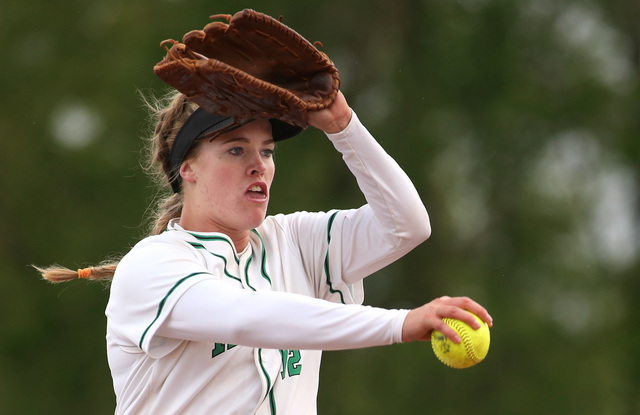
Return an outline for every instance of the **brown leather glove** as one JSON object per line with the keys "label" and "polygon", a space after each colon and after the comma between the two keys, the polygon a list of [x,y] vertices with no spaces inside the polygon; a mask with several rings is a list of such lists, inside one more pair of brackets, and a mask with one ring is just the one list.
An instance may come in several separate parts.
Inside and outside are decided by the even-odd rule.
{"label": "brown leather glove", "polygon": [[217,21],[207,24],[203,30],[193,30],[184,35],[182,44],[172,39],[164,41],[172,44],[163,60],[154,66],[154,72],[165,82],[179,91],[208,112],[233,117],[239,122],[257,118],[278,119],[303,128],[308,126],[307,111],[324,109],[333,103],[340,86],[339,74],[332,61],[302,36],[276,19],[250,9],[246,9],[233,15],[213,15],[212,19],[224,18],[228,23]]}

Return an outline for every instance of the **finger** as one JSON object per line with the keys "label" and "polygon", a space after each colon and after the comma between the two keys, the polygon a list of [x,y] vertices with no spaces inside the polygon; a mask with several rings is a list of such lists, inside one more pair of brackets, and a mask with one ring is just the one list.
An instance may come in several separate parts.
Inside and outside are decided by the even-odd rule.
{"label": "finger", "polygon": [[441,316],[444,318],[449,318],[461,321],[469,326],[473,329],[476,330],[480,328],[481,324],[471,313],[466,310],[456,306],[453,306],[447,310],[446,315]]}
{"label": "finger", "polygon": [[453,329],[441,319],[433,324],[434,330],[438,331],[455,343],[458,344],[461,342],[461,339],[457,332]]}
{"label": "finger", "polygon": [[[471,307],[464,309],[474,314],[478,317],[490,327],[494,326],[493,325],[493,318],[484,307],[478,305],[475,307]],[[477,327],[474,325],[469,324],[473,327],[480,328],[480,323],[474,318],[475,323],[478,323]]]}
{"label": "finger", "polygon": [[[476,315],[490,327],[493,325],[493,319],[486,309],[478,303],[467,297],[456,297],[451,299],[451,303],[452,303],[461,309],[468,311]],[[469,313],[465,313],[461,314],[459,311],[455,311],[455,316],[451,316],[465,322],[475,329],[478,329],[481,325],[476,319],[469,315]]]}

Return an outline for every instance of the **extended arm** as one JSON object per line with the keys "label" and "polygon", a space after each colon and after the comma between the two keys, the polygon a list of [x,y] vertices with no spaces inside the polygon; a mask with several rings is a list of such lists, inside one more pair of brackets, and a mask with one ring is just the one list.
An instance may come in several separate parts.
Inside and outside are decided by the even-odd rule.
{"label": "extended arm", "polygon": [[198,341],[220,342],[254,347],[332,350],[361,348],[396,343],[402,341],[402,327],[407,311],[399,310],[390,310],[358,305],[342,305],[297,294],[267,291],[253,292],[232,288],[216,280],[204,280],[189,288],[177,302],[168,318],[158,330],[157,334],[164,337]]}
{"label": "extended arm", "polygon": [[471,311],[492,326],[492,319],[486,310],[476,302],[466,297],[441,297],[413,310],[390,310],[358,305],[343,305],[295,294],[276,292],[249,292],[228,287],[216,280],[206,280],[198,283],[186,291],[174,307],[170,315],[158,330],[157,334],[164,337],[196,341],[221,342],[255,347],[330,350],[352,349],[416,341],[428,341],[432,330],[439,330],[455,342],[460,342],[460,337],[441,319],[448,317],[462,320],[474,328],[479,328],[479,323],[463,310]]}

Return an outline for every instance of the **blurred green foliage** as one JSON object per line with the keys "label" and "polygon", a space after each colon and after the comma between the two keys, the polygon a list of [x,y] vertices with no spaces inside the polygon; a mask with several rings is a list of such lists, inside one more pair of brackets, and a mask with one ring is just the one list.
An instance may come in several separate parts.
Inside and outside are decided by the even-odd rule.
{"label": "blurred green foliage", "polygon": [[[143,217],[158,195],[138,163],[148,127],[139,94],[161,94],[165,88],[150,69],[165,54],[159,43],[205,25],[209,15],[249,7],[280,17],[310,40],[320,40],[341,71],[344,94],[365,124],[411,176],[431,215],[433,234],[429,241],[367,281],[367,304],[389,307],[414,307],[440,295],[467,295],[486,305],[495,319],[491,349],[485,363],[459,372],[439,364],[426,344],[411,344],[325,354],[319,397],[320,414],[636,414],[640,413],[639,298],[640,48],[640,3],[636,0],[463,0],[331,1],[316,3],[271,0],[240,5],[230,1],[15,1],[0,5],[0,31],[6,48],[0,77],[1,193],[0,271],[5,285],[0,294],[0,414],[110,414],[115,405],[106,359],[104,310],[109,288],[81,281],[53,286],[42,282],[29,264],[83,267],[123,253],[146,233]],[[270,212],[356,207],[364,201],[338,155],[318,131],[307,131],[306,136],[280,145],[277,156],[278,169]]]}

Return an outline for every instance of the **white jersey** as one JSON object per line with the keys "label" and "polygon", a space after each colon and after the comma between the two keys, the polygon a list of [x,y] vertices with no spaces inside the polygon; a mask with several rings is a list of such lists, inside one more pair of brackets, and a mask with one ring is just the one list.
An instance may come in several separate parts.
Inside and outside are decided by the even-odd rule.
{"label": "white jersey", "polygon": [[400,342],[406,310],[386,310],[361,305],[363,301],[362,279],[399,258],[425,239],[430,231],[427,213],[409,179],[376,142],[353,114],[352,121],[343,132],[328,135],[354,175],[368,202],[360,209],[269,216],[252,232],[249,246],[239,254],[227,235],[186,231],[174,220],[163,234],[146,238],[135,246],[121,261],[116,271],[106,312],[108,357],[116,393],[118,414],[315,414],[321,351],[375,346]]}

